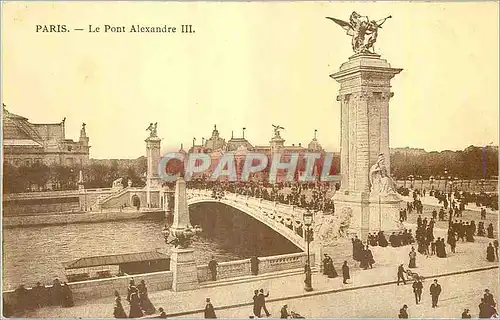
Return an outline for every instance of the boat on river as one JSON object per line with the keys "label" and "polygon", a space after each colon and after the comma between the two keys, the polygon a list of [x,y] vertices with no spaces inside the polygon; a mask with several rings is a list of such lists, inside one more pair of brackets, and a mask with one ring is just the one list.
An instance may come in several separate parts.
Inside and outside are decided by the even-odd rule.
{"label": "boat on river", "polygon": [[170,258],[168,254],[156,251],[150,251],[148,252],[142,252],[111,255],[96,256],[79,258],[68,262],[63,263],[66,277],[68,283],[82,281],[115,277],[129,275],[149,273],[163,271],[168,271],[170,266]]}

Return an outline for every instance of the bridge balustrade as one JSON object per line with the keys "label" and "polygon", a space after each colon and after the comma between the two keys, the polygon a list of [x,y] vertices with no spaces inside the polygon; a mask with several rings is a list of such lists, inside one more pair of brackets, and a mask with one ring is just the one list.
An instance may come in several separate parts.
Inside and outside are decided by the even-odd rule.
{"label": "bridge balustrade", "polygon": [[[289,254],[266,257],[259,257],[259,274],[264,274],[294,269],[299,269],[303,268],[307,260],[307,253],[292,253],[294,254]],[[252,276],[250,259],[246,259],[242,260],[239,260],[227,262],[222,262],[218,263],[217,272],[217,280],[248,276]],[[197,266],[198,274],[198,281],[201,283],[211,281],[211,274],[207,265]],[[313,265],[314,265],[314,254],[312,254],[310,258]]]}

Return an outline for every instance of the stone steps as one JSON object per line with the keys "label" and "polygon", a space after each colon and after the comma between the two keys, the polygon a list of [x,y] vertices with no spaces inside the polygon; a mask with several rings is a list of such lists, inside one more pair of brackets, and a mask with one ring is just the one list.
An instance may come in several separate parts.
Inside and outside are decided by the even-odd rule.
{"label": "stone steps", "polygon": [[[294,269],[286,270],[270,273],[263,274],[254,276],[254,275],[245,276],[233,278],[223,279],[206,283],[200,284],[200,288],[210,288],[222,286],[248,282],[253,281],[260,281],[264,280],[290,276],[293,275],[304,274],[304,268],[296,268]],[[312,274],[319,271],[314,265],[311,270],[312,270]]]}

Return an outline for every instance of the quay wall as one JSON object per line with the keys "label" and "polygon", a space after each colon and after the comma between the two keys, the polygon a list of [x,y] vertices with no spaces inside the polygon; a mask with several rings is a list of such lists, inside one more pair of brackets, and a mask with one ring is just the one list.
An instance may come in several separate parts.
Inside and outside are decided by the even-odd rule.
{"label": "quay wall", "polygon": [[[70,283],[68,284],[73,294],[74,301],[90,300],[109,297],[111,306],[113,304],[114,298],[114,291],[117,290],[124,301],[127,295],[127,287],[131,279],[134,279],[137,285],[142,280],[144,280],[148,288],[148,292],[152,292],[171,289],[172,287],[173,276],[172,271],[162,271],[160,272],[134,275],[130,275],[103,279],[90,280]],[[9,291],[3,291],[3,297],[4,301],[11,306],[17,306],[17,297],[14,290]],[[46,286],[47,296],[51,296],[52,285]],[[30,297],[31,292],[31,288],[28,288],[28,297]]]}
{"label": "quay wall", "polygon": [[3,227],[7,228],[44,225],[60,225],[76,223],[102,222],[107,221],[113,221],[133,219],[139,218],[144,215],[144,212],[131,209],[119,211],[118,209],[104,210],[95,212],[73,213],[51,214],[33,215],[11,216],[3,216]]}

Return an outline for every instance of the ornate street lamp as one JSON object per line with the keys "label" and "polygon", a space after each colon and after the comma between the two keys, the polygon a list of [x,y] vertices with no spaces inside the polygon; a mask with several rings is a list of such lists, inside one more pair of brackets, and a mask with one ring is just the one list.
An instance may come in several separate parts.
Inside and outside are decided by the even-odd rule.
{"label": "ornate street lamp", "polygon": [[305,283],[305,288],[304,286],[305,291],[313,291],[312,284],[312,276],[310,258],[310,242],[313,241],[313,231],[311,227],[313,223],[313,215],[308,209],[303,215],[303,220],[305,228],[305,239],[307,243],[307,263],[305,267],[305,273],[306,275],[304,283]]}
{"label": "ornate street lamp", "polygon": [[408,178],[408,179],[410,182],[410,188],[413,189],[414,187],[413,183],[414,179],[414,176],[412,175],[411,174]]}
{"label": "ornate street lamp", "polygon": [[433,185],[435,179],[434,176],[430,176],[429,179],[431,190],[434,190],[434,186]]}

